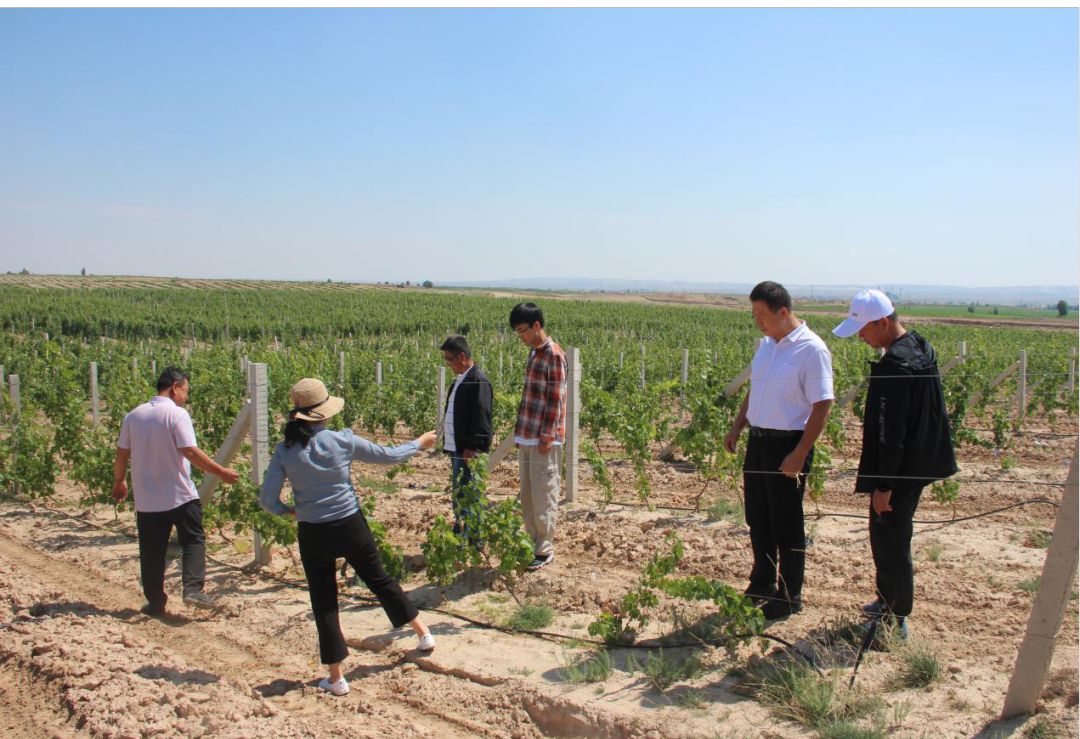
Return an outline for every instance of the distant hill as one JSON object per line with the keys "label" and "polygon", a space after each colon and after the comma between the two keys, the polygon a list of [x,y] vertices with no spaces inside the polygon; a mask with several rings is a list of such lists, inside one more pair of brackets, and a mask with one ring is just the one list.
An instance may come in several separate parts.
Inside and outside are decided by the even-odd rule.
{"label": "distant hill", "polygon": [[[913,303],[948,303],[967,304],[972,302],[1011,305],[1046,306],[1064,298],[1072,305],[1076,304],[1080,295],[1080,285],[971,287],[939,285],[878,284],[874,285],[827,285],[785,284],[793,296],[806,299],[847,301],[858,291],[867,287],[874,287],[887,292],[900,302]],[[533,278],[467,282],[435,282],[440,286],[503,288],[523,290],[567,290],[623,292],[706,293],[745,295],[754,287],[751,283],[702,282],[580,278],[537,277]]]}

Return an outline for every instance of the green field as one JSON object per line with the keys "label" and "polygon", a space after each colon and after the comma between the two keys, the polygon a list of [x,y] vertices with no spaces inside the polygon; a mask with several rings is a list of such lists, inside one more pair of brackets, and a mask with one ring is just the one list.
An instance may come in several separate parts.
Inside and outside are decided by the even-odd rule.
{"label": "green field", "polygon": [[[981,304],[972,306],[953,304],[912,304],[898,306],[897,310],[901,317],[905,315],[933,318],[1001,318],[1036,320],[1046,320],[1071,324],[1077,324],[1077,311],[1071,307],[1067,316],[1060,316],[1055,308],[1038,308],[1015,306],[1000,306]],[[847,311],[847,304],[833,303],[797,304],[796,310],[807,313],[826,312],[835,312],[842,313]]]}

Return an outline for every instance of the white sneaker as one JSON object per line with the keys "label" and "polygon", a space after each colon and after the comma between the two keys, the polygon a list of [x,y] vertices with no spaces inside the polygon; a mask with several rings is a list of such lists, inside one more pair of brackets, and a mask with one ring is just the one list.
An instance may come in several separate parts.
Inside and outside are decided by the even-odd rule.
{"label": "white sneaker", "polygon": [[435,647],[435,637],[429,632],[419,637],[418,642],[417,649],[422,652],[431,652]]}
{"label": "white sneaker", "polygon": [[349,686],[344,676],[338,682],[330,682],[329,677],[322,678],[317,685],[319,689],[330,693],[335,696],[345,696],[349,691]]}

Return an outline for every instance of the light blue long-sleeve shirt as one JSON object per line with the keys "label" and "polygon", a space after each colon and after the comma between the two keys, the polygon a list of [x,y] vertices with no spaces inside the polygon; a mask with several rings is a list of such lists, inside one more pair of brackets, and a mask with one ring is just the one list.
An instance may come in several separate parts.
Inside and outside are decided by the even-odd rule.
{"label": "light blue long-sleeve shirt", "polygon": [[280,501],[280,494],[286,478],[292,485],[297,521],[323,524],[355,514],[360,508],[350,477],[351,462],[355,460],[389,465],[403,462],[421,449],[416,441],[392,447],[384,447],[353,434],[351,430],[331,431],[322,427],[304,447],[297,443],[287,447],[282,442],[277,445],[271,458],[260,489],[260,507],[269,512],[280,516],[294,510]]}

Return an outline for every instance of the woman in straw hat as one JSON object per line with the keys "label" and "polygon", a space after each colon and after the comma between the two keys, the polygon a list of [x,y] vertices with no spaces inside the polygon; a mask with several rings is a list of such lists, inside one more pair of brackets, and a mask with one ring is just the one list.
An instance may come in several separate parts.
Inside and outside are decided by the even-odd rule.
{"label": "woman in straw hat", "polygon": [[[336,559],[343,556],[381,603],[394,628],[409,624],[419,637],[418,650],[430,651],[435,647],[434,637],[420,619],[416,607],[407,599],[399,584],[384,571],[373,536],[359,507],[350,477],[351,460],[382,464],[399,464],[420,450],[432,448],[437,437],[433,430],[406,444],[386,448],[355,435],[349,430],[333,431],[326,428],[326,421],[343,409],[344,399],[330,396],[322,380],[305,377],[291,388],[292,407],[284,433],[284,441],[276,446],[260,490],[260,506],[273,514],[295,516],[298,522],[299,549],[309,587],[311,603],[318,634],[321,661],[328,666],[330,675],[320,681],[318,687],[340,697],[349,691],[341,666],[348,653],[338,618]],[[295,508],[284,505],[279,497],[286,478],[292,483]]]}

